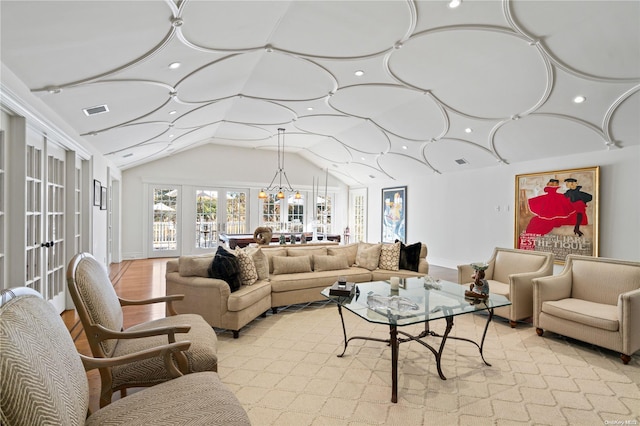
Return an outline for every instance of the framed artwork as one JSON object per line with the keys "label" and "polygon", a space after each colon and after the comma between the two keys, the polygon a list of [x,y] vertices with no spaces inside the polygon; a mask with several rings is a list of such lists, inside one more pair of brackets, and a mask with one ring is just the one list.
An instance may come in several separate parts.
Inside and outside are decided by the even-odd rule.
{"label": "framed artwork", "polygon": [[393,242],[397,239],[406,244],[406,228],[407,186],[402,187],[388,188],[382,188],[382,242]]}
{"label": "framed artwork", "polygon": [[517,175],[515,179],[515,248],[555,253],[555,263],[564,264],[567,254],[577,254],[598,257],[599,219],[599,166],[595,167],[563,170]]}
{"label": "framed artwork", "polygon": [[100,210],[106,210],[107,206],[107,188],[103,186],[100,189]]}
{"label": "framed artwork", "polygon": [[94,182],[93,195],[93,205],[96,206],[100,206],[101,204],[101,182],[95,179],[94,178],[93,184]]}

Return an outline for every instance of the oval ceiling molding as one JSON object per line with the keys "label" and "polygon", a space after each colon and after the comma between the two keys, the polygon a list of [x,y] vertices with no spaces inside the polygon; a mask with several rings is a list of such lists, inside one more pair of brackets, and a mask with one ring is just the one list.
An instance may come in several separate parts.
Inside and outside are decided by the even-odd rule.
{"label": "oval ceiling molding", "polygon": [[[549,3],[532,1],[509,2],[513,16],[523,30],[542,40],[545,47],[553,56],[576,71],[599,77],[639,79],[640,50],[632,44],[620,41],[629,40],[640,40],[640,26],[637,21],[640,16],[640,1],[571,1],[553,2],[553,20],[549,14]],[[620,16],[635,16],[635,25],[625,25],[620,22]]]}
{"label": "oval ceiling molding", "polygon": [[611,136],[614,141],[624,141],[623,143],[619,143],[620,147],[632,146],[640,144],[640,120],[637,119],[640,117],[640,91],[637,91],[621,102],[619,106],[613,112],[609,127],[616,130],[612,131]]}
{"label": "oval ceiling molding", "polygon": [[411,170],[412,178],[429,175],[433,173],[433,169],[426,164],[416,159],[406,155],[393,153],[388,153],[378,158],[378,163],[381,169],[385,171],[387,174],[395,179],[403,179],[406,173],[406,170]]}
{"label": "oval ceiling molding", "polygon": [[181,82],[177,88],[179,99],[186,102],[199,102],[215,100],[237,95],[276,100],[298,100],[313,99],[325,96],[335,89],[335,81],[327,71],[310,61],[286,54],[277,52],[257,51],[243,54],[231,55],[222,60],[213,63],[195,72]]}
{"label": "oval ceiling molding", "polygon": [[94,135],[86,136],[94,143],[101,148],[104,153],[112,153],[127,149],[129,147],[134,150],[144,143],[148,142],[155,138],[159,138],[166,139],[167,144],[169,140],[167,132],[169,128],[166,123],[151,122],[145,123],[133,124],[115,128]]}
{"label": "oval ceiling molding", "polygon": [[[505,118],[525,112],[537,104],[544,95],[549,84],[545,62],[536,48],[520,38],[503,32],[460,28],[452,30],[423,33],[410,39],[402,48],[393,52],[389,60],[389,70],[403,82],[426,91],[430,91],[443,103],[467,115],[484,118]],[[415,57],[424,58],[424,61],[415,61]],[[451,81],[455,74],[456,82]]]}
{"label": "oval ceiling molding", "polygon": [[[337,2],[297,2],[293,1],[279,2],[188,2],[183,10],[184,25],[180,28],[186,41],[203,48],[233,50],[253,49],[271,45],[275,48],[310,56],[349,57],[368,55],[385,50],[404,37],[413,24],[411,4],[407,1],[382,2],[378,1]],[[366,29],[376,27],[376,32],[371,33]]]}
{"label": "oval ceiling molding", "polygon": [[442,139],[432,143],[426,144],[423,148],[423,156],[438,172],[442,173],[455,172],[478,168],[494,166],[498,164],[497,159],[488,148],[482,146],[471,142],[455,139]]}
{"label": "oval ceiling molding", "polygon": [[370,118],[377,124],[386,130],[401,137],[414,140],[427,140],[441,135],[446,129],[446,118],[442,109],[433,98],[424,93],[401,86],[379,85],[357,85],[338,90],[329,100],[330,105],[341,112],[365,118]]}
{"label": "oval ceiling molding", "polygon": [[307,148],[307,152],[317,157],[332,163],[344,164],[348,163],[352,160],[352,156],[348,149],[342,144],[330,138],[325,138],[324,140],[314,145]]}
{"label": "oval ceiling molding", "polygon": [[577,152],[585,152],[603,150],[605,146],[603,136],[592,128],[578,122],[561,117],[549,115],[533,114],[522,118],[516,121],[509,121],[498,128],[493,137],[493,144],[498,155],[511,163],[567,156]]}
{"label": "oval ceiling molding", "polygon": [[377,154],[388,151],[390,147],[390,142],[384,132],[368,120],[348,116],[332,115],[317,115],[299,118],[295,123],[296,128],[304,131],[331,136],[350,148],[361,152]]}
{"label": "oval ceiling molding", "polygon": [[[36,3],[26,1],[2,2],[2,15],[11,15],[11,19],[2,20],[3,39],[8,34],[19,34],[12,43],[16,49],[2,49],[2,62],[12,68],[31,89],[55,85],[60,86],[90,78],[113,71],[150,53],[170,32],[171,9],[163,2],[148,1],[115,2],[105,1],[74,1],[61,6],[60,2],[47,1]],[[68,7],[74,8],[71,14]],[[142,20],[146,25],[141,27]]]}

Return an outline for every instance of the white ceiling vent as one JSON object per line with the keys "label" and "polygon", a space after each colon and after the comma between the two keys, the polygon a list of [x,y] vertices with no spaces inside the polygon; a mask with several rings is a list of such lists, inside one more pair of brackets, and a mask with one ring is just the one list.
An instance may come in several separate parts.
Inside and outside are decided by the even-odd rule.
{"label": "white ceiling vent", "polygon": [[104,105],[100,105],[83,109],[85,115],[90,116],[108,112],[109,110],[107,105],[106,104]]}
{"label": "white ceiling vent", "polygon": [[468,161],[466,159],[462,158],[458,159],[456,159],[455,162],[459,165],[469,164],[468,163]]}

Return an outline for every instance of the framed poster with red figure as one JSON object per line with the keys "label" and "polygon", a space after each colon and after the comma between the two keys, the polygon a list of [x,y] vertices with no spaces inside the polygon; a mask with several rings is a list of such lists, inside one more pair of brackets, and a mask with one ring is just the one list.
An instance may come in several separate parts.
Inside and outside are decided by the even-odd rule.
{"label": "framed poster with red figure", "polygon": [[577,254],[591,256],[598,256],[598,246],[599,230],[598,226],[599,196],[599,166],[595,167],[563,170],[517,175],[515,179],[515,247],[519,249],[532,250],[554,253],[556,263],[564,264],[567,254]]}

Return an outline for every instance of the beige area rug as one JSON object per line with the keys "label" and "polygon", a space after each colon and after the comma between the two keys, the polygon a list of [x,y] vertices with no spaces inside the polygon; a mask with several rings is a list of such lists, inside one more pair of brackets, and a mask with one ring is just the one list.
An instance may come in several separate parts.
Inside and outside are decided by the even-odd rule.
{"label": "beige area rug", "polygon": [[[398,376],[398,404],[391,403],[391,356],[389,347],[382,343],[357,340],[350,342],[344,358],[337,358],[343,348],[342,328],[336,306],[326,301],[304,305],[293,305],[265,318],[259,318],[242,329],[238,339],[233,339],[230,332],[219,330],[219,373],[222,379],[236,394],[255,426],[272,425],[400,425],[577,425],[640,424],[640,355],[636,354],[628,365],[624,365],[615,353],[549,333],[542,337],[537,336],[531,324],[523,323],[513,330],[503,319],[495,318],[489,327],[484,352],[490,367],[483,363],[475,346],[466,342],[448,340],[443,355],[443,372],[447,380],[439,379],[432,353],[415,342],[400,344]],[[369,323],[345,310],[345,320],[348,336],[357,335],[388,339],[388,327]],[[487,317],[485,313],[456,316],[452,334],[479,340]],[[432,330],[442,332],[446,323],[442,320],[432,323]],[[424,326],[402,327],[406,331],[417,334]],[[430,337],[430,343],[439,344],[439,339]]]}

